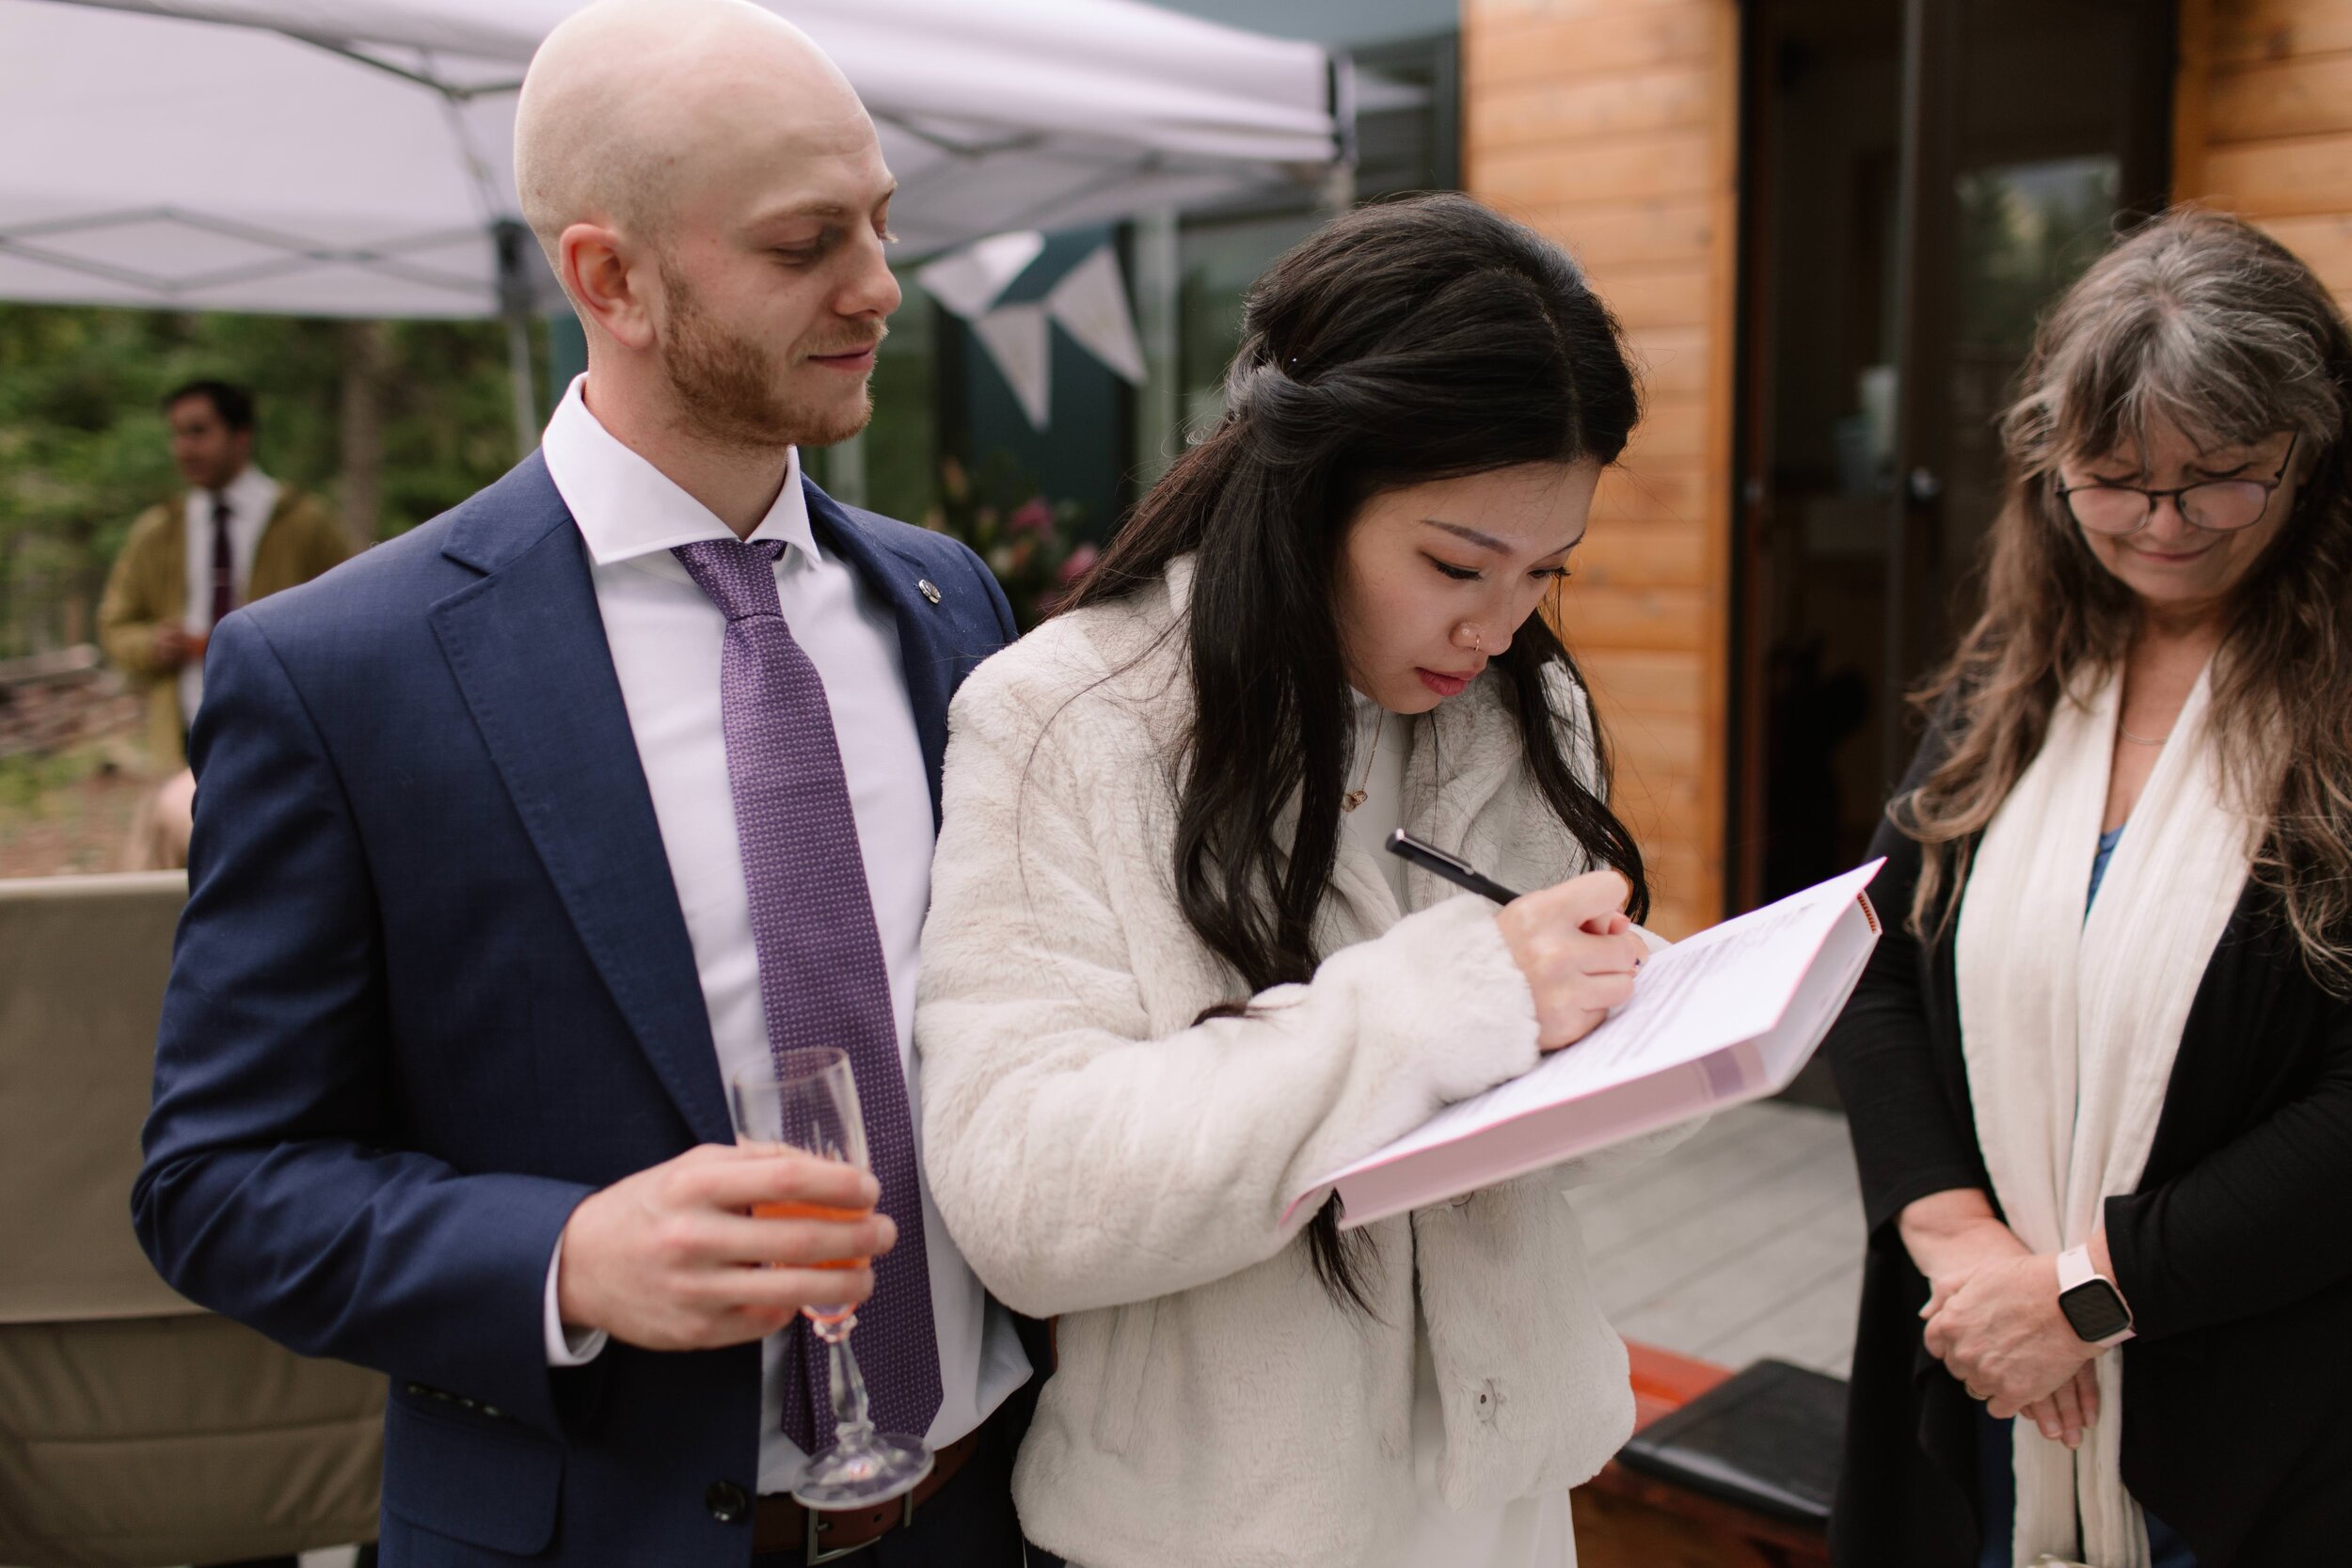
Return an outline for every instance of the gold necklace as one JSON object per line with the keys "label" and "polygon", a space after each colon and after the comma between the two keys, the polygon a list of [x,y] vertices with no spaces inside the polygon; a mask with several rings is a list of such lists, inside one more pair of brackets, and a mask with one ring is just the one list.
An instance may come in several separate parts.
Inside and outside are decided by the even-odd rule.
{"label": "gold necklace", "polygon": [[1360,806],[1368,797],[1369,778],[1377,752],[1387,716],[1382,712],[1377,714],[1374,729],[1374,738],[1368,753],[1362,779],[1358,787],[1346,791],[1343,798],[1343,812],[1350,815]]}

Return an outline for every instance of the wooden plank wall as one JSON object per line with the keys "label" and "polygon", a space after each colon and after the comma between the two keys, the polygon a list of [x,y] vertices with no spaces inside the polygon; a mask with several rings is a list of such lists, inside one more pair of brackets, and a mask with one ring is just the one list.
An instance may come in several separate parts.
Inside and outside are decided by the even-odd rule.
{"label": "wooden plank wall", "polygon": [[1618,755],[1618,807],[1639,835],[1654,870],[1657,929],[1679,937],[1723,915],[1727,718],[1739,39],[1737,0],[1463,0],[1464,183],[1474,196],[1552,236],[1579,257],[1627,328],[1645,369],[1648,413],[1621,468],[1608,476],[1560,607],[1563,626],[1593,686]]}
{"label": "wooden plank wall", "polygon": [[2343,302],[2352,303],[2352,0],[2185,0],[2182,9],[2182,77],[2176,96],[2175,195],[2231,210],[2256,221],[2307,261]]}

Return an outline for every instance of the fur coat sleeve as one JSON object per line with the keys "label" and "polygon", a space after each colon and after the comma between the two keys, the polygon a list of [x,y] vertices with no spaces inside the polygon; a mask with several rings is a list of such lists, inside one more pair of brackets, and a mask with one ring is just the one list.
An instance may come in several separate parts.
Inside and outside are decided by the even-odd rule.
{"label": "fur coat sleeve", "polygon": [[955,699],[916,1030],[922,1070],[927,1169],[941,1213],[983,1283],[1014,1309],[1042,1316],[1150,1299],[1218,1280],[1279,1253],[1311,1212],[1283,1217],[1292,1197],[1325,1171],[1415,1127],[1440,1107],[1529,1069],[1537,1056],[1534,1002],[1486,902],[1460,896],[1406,917],[1380,937],[1336,951],[1309,982],[1250,997],[1247,1015],[1194,1022],[1206,1006],[1241,999],[1183,921],[1147,807],[1135,715],[1111,703],[1072,699],[1064,683],[1036,679],[1039,655],[1028,649],[984,666]]}

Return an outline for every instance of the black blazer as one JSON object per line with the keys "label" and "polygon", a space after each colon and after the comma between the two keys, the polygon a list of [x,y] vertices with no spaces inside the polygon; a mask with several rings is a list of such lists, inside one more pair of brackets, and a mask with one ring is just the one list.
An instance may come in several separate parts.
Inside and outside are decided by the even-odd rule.
{"label": "black blazer", "polygon": [[[2304,968],[2274,899],[2249,884],[2206,968],[2185,1026],[2146,1170],[2137,1192],[2107,1197],[2104,1216],[2118,1281],[2137,1318],[2137,1337],[2123,1347],[2122,1475],[2135,1497],[2188,1542],[2201,1568],[2352,1562],[2352,1006],[2323,992]],[[1951,925],[1925,944],[1904,928],[1921,862],[1919,847],[1883,824],[1871,848],[1889,860],[1872,891],[1887,930],[1826,1046],[1846,1105],[1870,1227],[1842,1477],[1831,1531],[1838,1568],[1973,1568],[1979,1535],[1972,1401],[1924,1347],[1919,1317],[1929,1288],[1897,1236],[1896,1217],[1908,1202],[1941,1190],[1991,1187],[1978,1145],[1960,1037]],[[1911,788],[1941,759],[1943,742],[1931,734],[1902,787]]]}

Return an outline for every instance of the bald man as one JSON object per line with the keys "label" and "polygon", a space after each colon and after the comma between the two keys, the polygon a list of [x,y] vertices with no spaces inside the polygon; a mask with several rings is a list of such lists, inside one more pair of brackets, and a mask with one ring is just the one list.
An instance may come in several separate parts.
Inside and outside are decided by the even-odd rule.
{"label": "bald man", "polygon": [[[1001,592],[972,553],[941,536],[838,505],[804,478],[798,450],[844,438],[866,423],[873,354],[900,293],[883,260],[893,180],[851,87],[803,34],[741,0],[608,0],[557,27],[532,65],[518,106],[516,162],[525,213],[585,327],[590,367],[554,413],[540,451],[467,503],[328,578],[230,616],[214,635],[192,750],[198,781],[189,901],[167,998],[135,1218],[149,1255],[175,1288],[296,1348],[389,1372],[382,1544],[388,1568],[531,1562],[668,1568],[817,1561],[1018,1568],[1024,1555],[1007,1488],[1033,1362],[1018,1323],[987,1298],[936,1217],[921,1177],[909,1030],[951,690],[1015,629]],[[880,1428],[927,1441],[937,1459],[911,1497],[865,1511],[806,1512],[786,1495],[835,1433],[825,1359],[800,1309],[861,1302],[856,1339]],[[773,1083],[798,1047],[846,1051],[863,1107],[873,1174],[734,1139],[729,1085]]]}

